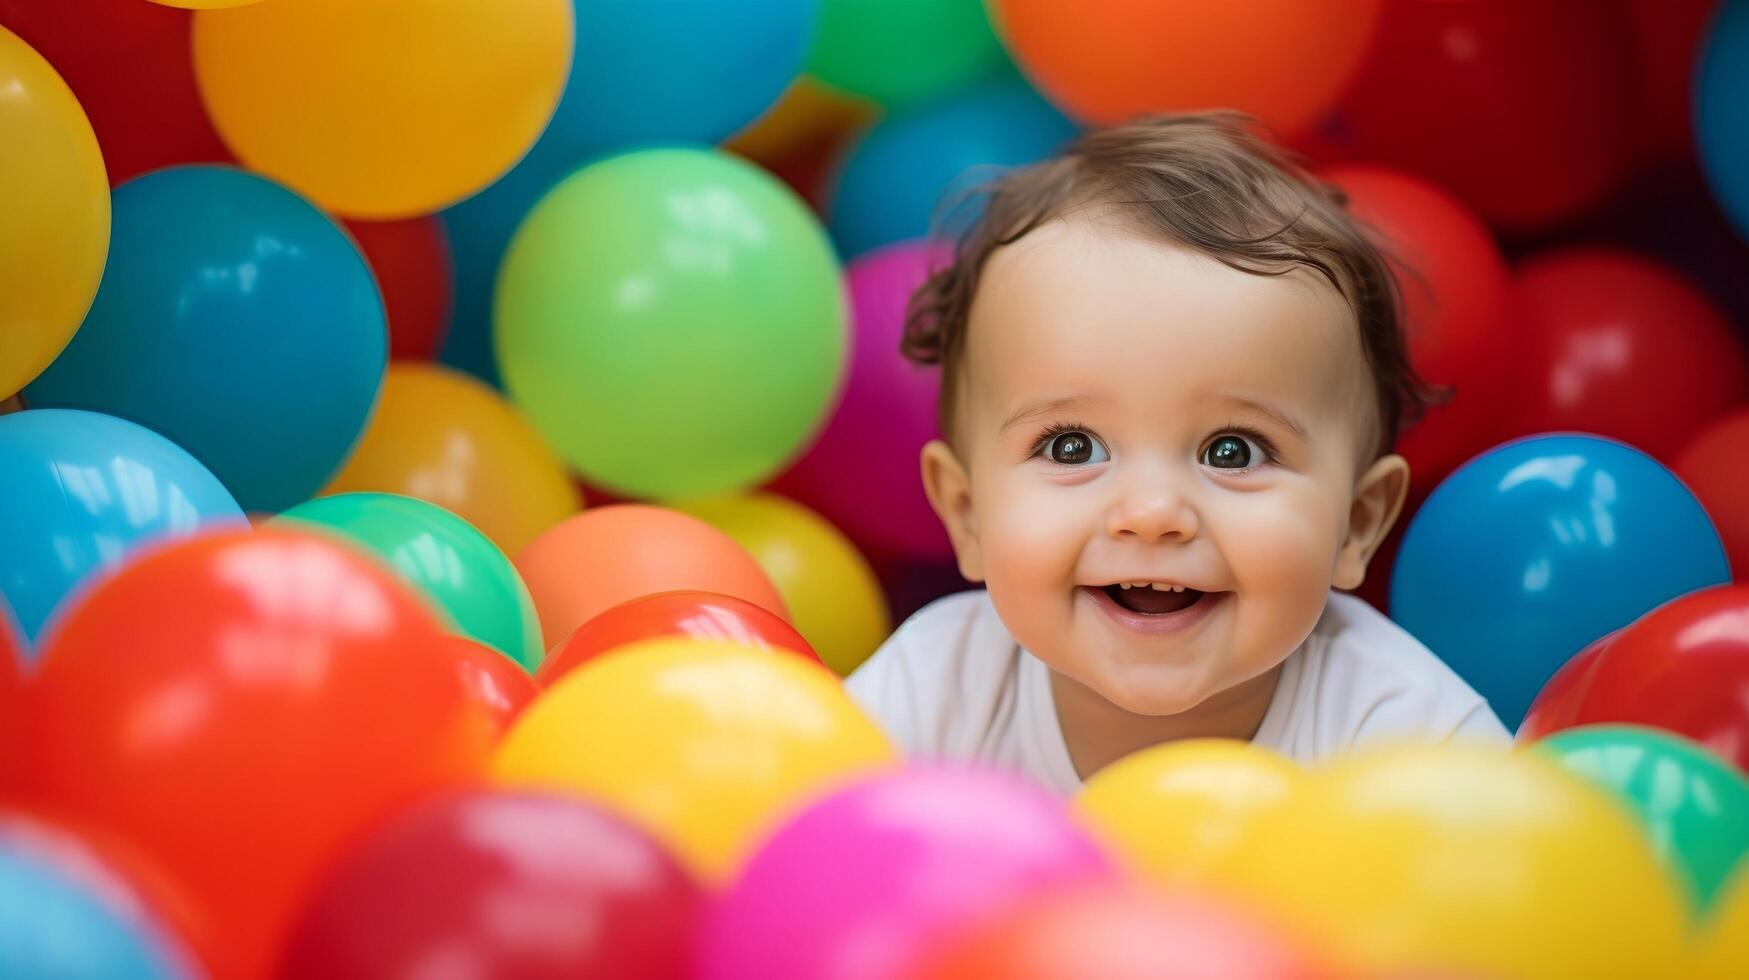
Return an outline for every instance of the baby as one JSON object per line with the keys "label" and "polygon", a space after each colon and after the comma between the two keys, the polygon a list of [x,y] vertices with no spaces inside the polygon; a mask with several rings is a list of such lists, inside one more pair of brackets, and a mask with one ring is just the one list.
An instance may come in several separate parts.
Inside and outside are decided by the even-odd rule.
{"label": "baby", "polygon": [[914,296],[905,345],[913,360],[942,365],[942,440],[928,444],[920,459],[926,493],[950,536],[962,575],[987,589],[940,599],[911,618],[848,680],[849,690],[911,754],[982,760],[1019,769],[1066,794],[1108,763],[1156,743],[1191,737],[1243,738],[1306,762],[1364,741],[1392,737],[1509,738],[1487,703],[1420,643],[1361,600],[1331,590],[1356,588],[1404,504],[1410,471],[1392,448],[1400,420],[1424,406],[1423,387],[1408,363],[1390,268],[1336,198],[1229,114],[1156,118],[1084,136],[1063,156],[1001,177],[952,261]]}

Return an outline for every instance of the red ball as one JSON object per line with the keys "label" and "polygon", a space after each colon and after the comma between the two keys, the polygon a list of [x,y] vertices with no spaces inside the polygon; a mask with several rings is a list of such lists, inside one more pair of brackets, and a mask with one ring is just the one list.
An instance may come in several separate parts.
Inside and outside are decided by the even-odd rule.
{"label": "red ball", "polygon": [[1397,449],[1410,461],[1414,483],[1424,494],[1465,460],[1499,442],[1503,426],[1501,400],[1512,355],[1508,318],[1508,268],[1493,237],[1481,219],[1450,194],[1423,180],[1401,172],[1370,166],[1344,166],[1329,169],[1322,175],[1347,195],[1351,212],[1367,226],[1387,252],[1400,289],[1411,361],[1425,382],[1450,389],[1450,399],[1431,408],[1423,420],[1405,431]]}
{"label": "red ball", "polygon": [[231,162],[233,158],[213,128],[195,85],[190,44],[191,11],[135,0],[0,0],[0,24],[19,36],[47,60],[65,80],[89,118],[100,146],[111,187],[151,169],[194,162]]}
{"label": "red ball", "polygon": [[1639,97],[1634,121],[1641,129],[1642,150],[1651,156],[1680,161],[1694,158],[1693,113],[1693,84],[1700,50],[1719,0],[1624,0],[1623,9],[1628,19],[1633,40],[1635,87]]}
{"label": "red ball", "polygon": [[1586,248],[1547,253],[1518,268],[1512,291],[1515,322],[1520,332],[1513,424],[1517,435],[1556,430],[1587,432],[1619,439],[1669,463],[1699,428],[1744,397],[1745,377],[1742,348],[1726,318],[1697,289],[1674,272],[1634,253],[1611,249]]}
{"label": "red ball", "polygon": [[1728,585],[1696,591],[1657,608],[1620,633],[1596,661],[1574,720],[1574,724],[1617,723],[1643,724],[1682,734],[1704,745],[1749,774],[1749,585]]}
{"label": "red ball", "polygon": [[426,605],[385,566],[333,540],[301,531],[266,528],[208,533],[148,551],[88,592],[46,635],[38,670],[26,690],[24,720],[32,736],[21,789],[30,798],[112,828],[156,860],[209,912],[233,960],[223,975],[260,976],[271,962],[296,899],[337,844],[390,806],[431,787],[470,777],[482,769],[492,746],[490,724],[468,698],[455,665],[432,650],[439,625]]}
{"label": "red ball", "polygon": [[373,272],[382,295],[389,332],[389,353],[391,358],[429,360],[441,349],[449,324],[454,293],[452,256],[442,222],[434,215],[403,220],[378,222],[347,219],[345,226],[354,237]]}
{"label": "red ball", "polygon": [[1590,673],[1601,654],[1622,631],[1616,630],[1594,641],[1566,662],[1548,681],[1532,703],[1517,732],[1517,740],[1522,743],[1536,740],[1575,724],[1580,706],[1590,685]]}
{"label": "red ball", "polygon": [[550,651],[535,675],[541,687],[549,686],[567,672],[613,649],[647,639],[676,635],[724,641],[794,653],[821,664],[818,656],[794,628],[770,611],[740,598],[703,591],[675,591],[648,596],[622,603],[590,619]]}
{"label": "red ball", "polygon": [[949,940],[912,975],[913,980],[1078,980],[1089,977],[1161,980],[1308,980],[1332,975],[1298,943],[1259,922],[1210,901],[1117,888],[1063,892],[1024,905],[984,927]]}
{"label": "red ball", "polygon": [[1673,469],[1700,501],[1711,517],[1725,546],[1731,566],[1739,575],[1749,570],[1749,463],[1749,409],[1740,408],[1719,416],[1692,438],[1677,456]]}
{"label": "red ball", "polygon": [[1586,0],[1539,0],[1535,2],[1398,2],[1386,4],[1374,46],[1336,117],[1349,154],[1417,173],[1448,189],[1494,223],[1516,229],[1542,228],[1571,216],[1603,198],[1626,175],[1636,149],[1634,132],[1622,122],[1634,108],[1632,48],[1626,21],[1617,6]]}
{"label": "red ball", "polygon": [[583,800],[477,789],[449,794],[410,807],[348,849],[314,890],[278,970],[282,978],[342,980],[424,976],[463,976],[523,980],[569,977],[679,977],[688,975],[695,925],[703,905],[702,892],[674,860],[641,831]]}
{"label": "red ball", "polygon": [[453,658],[469,695],[491,720],[498,735],[502,735],[538,693],[535,681],[523,667],[498,650],[461,636],[446,635],[438,641],[443,653]]}

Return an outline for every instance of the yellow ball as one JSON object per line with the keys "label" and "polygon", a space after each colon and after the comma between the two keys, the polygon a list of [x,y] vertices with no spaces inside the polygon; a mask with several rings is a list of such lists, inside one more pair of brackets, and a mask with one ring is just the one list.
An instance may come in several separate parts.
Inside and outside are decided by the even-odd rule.
{"label": "yellow ball", "polygon": [[761,837],[800,804],[843,780],[894,763],[897,753],[874,723],[853,703],[833,676],[803,659],[722,642],[667,637],[631,645],[591,661],[566,675],[528,708],[502,741],[491,770],[503,783],[573,791],[618,808],[662,839],[705,880],[724,882]]}
{"label": "yellow ball", "polygon": [[92,304],[106,260],[110,229],[110,193],[104,164],[93,130],[79,102],[52,66],[23,40],[0,25],[0,217],[0,401],[4,401],[34,379],[67,345]]}
{"label": "yellow ball", "polygon": [[1503,979],[1669,976],[1677,968],[1686,909],[1633,819],[1604,794],[1535,753],[1447,745],[1402,747],[1356,754],[1311,777],[1283,806],[1259,817],[1252,835],[1211,873],[1217,885],[1277,913],[1356,972],[1441,971]]}
{"label": "yellow ball", "polygon": [[202,98],[221,137],[250,168],[281,181],[333,212],[353,217],[387,219],[429,213],[473,194],[507,171],[541,135],[557,104],[569,69],[573,41],[572,2],[563,0],[274,0],[196,14],[192,33],[194,64]]}
{"label": "yellow ball", "polygon": [[1741,861],[1732,883],[1721,893],[1715,906],[1713,915],[1697,942],[1698,959],[1694,975],[1701,980],[1742,980],[1749,977],[1749,860]]}
{"label": "yellow ball", "polygon": [[1283,805],[1305,776],[1291,760],[1245,742],[1220,739],[1194,739],[1163,744],[1131,755],[1093,775],[1075,801],[1076,812],[1121,858],[1156,882],[1168,886],[1194,885],[1207,877],[1208,869],[1239,845],[1258,816]]}
{"label": "yellow ball", "polygon": [[802,505],[772,494],[758,494],[719,498],[676,505],[726,533],[752,555],[779,591],[791,614],[792,623],[826,663],[840,676],[847,676],[886,639],[892,628],[882,589],[873,569],[851,541],[826,520]]}
{"label": "yellow ball", "polygon": [[512,557],[539,534],[583,508],[580,495],[568,472],[531,424],[497,391],[468,375],[438,365],[411,361],[390,361],[377,406],[351,457],[323,493],[382,492],[412,496],[443,507],[466,519]]}

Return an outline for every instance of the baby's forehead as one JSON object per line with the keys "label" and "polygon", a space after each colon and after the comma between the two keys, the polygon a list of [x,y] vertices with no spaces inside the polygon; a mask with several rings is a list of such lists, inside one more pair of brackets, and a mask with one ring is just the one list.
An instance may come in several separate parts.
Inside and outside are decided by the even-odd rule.
{"label": "baby's forehead", "polygon": [[1082,406],[1080,417],[1053,421],[1093,426],[1121,420],[1150,426],[1181,419],[1196,425],[1230,424],[1231,396],[1268,404],[1296,417],[1325,444],[1351,447],[1359,463],[1375,458],[1382,429],[1379,390],[1359,336],[1355,313],[1341,293],[1317,272],[1299,267],[1268,276],[1233,268],[1205,254],[1102,222],[1050,222],[990,255],[971,306],[965,345],[950,385],[955,391],[947,432],[957,443],[983,442],[992,449],[1024,427],[1005,428],[1005,422],[1033,406],[1054,402]]}
{"label": "baby's forehead", "polygon": [[1053,220],[990,256],[973,302],[966,345],[967,382],[999,398],[1024,397],[1041,386],[1074,386],[1126,390],[1153,397],[1235,387],[1262,389],[1312,402],[1351,398],[1372,384],[1354,312],[1340,292],[1316,270],[1291,266],[1271,275],[1241,270],[1186,246],[1151,238],[1109,222],[1073,218]]}

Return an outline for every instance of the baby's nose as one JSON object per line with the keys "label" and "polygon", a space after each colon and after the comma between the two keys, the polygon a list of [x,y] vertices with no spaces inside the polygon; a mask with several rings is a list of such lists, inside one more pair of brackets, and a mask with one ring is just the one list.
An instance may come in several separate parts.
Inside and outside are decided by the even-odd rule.
{"label": "baby's nose", "polygon": [[1117,539],[1151,542],[1174,537],[1189,541],[1198,533],[1199,519],[1195,509],[1185,495],[1165,486],[1156,484],[1124,495],[1108,510],[1107,533]]}

